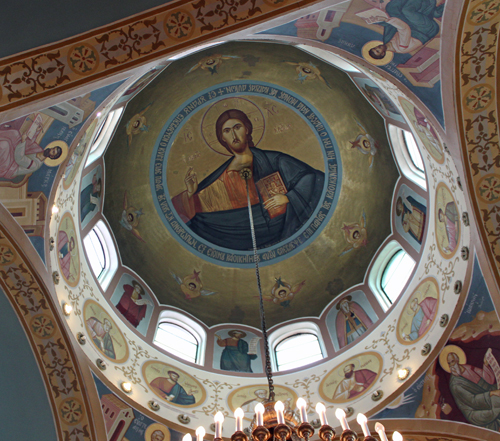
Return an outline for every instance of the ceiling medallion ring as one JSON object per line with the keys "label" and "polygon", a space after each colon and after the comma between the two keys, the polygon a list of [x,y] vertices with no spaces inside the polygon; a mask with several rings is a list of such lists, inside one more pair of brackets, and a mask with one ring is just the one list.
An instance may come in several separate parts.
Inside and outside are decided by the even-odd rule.
{"label": "ceiling medallion ring", "polygon": [[[318,183],[314,193],[315,201],[306,219],[297,224],[288,236],[259,245],[258,256],[262,266],[284,260],[303,249],[318,236],[333,214],[339,197],[342,172],[339,149],[331,129],[321,114],[309,102],[284,87],[258,81],[243,80],[219,84],[200,92],[185,102],[171,115],[158,136],[150,164],[150,180],[154,203],[162,221],[172,235],[186,248],[204,259],[222,266],[245,268],[253,267],[254,263],[251,246],[238,248],[228,246],[225,242],[217,243],[199,234],[193,226],[189,211],[197,209],[185,202],[196,192],[201,193],[224,172],[231,159],[213,172],[208,167],[203,176],[209,175],[200,184],[212,179],[208,185],[189,194],[189,190],[176,194],[176,190],[170,190],[167,181],[179,180],[179,168],[189,164],[181,164],[175,154],[176,139],[180,138],[184,126],[195,127],[200,130],[199,138],[215,152],[222,154],[225,147],[221,143],[221,124],[239,121],[250,140],[255,162],[266,164],[284,150],[295,148],[295,157],[305,151],[299,138],[296,145],[278,144],[265,122],[265,103],[270,103],[281,108],[301,126],[301,136],[304,132],[308,149],[312,150],[322,165],[312,169],[304,155],[298,160],[288,153],[284,156],[313,175]],[[255,185],[263,185],[270,199],[273,190],[284,184],[279,171],[271,170],[255,174]],[[195,181],[198,189],[197,175],[193,167],[189,167],[185,179],[179,185],[187,185],[187,181]],[[225,200],[216,196],[196,203],[203,204],[223,204]],[[230,209],[223,207],[211,211],[225,214]],[[227,220],[226,225],[235,224],[231,220]],[[183,147],[176,150],[186,153]],[[264,194],[261,186],[258,194]],[[183,204],[179,212],[179,204]],[[238,119],[245,120],[244,124]],[[260,150],[267,148],[274,150]]]}

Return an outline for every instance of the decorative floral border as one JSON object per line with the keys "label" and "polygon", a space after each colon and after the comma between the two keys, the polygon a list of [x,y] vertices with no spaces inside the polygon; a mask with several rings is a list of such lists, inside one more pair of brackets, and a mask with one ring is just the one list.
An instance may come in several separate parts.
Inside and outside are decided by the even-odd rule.
{"label": "decorative floral border", "polygon": [[484,245],[499,285],[500,281],[500,162],[498,100],[499,96],[498,77],[498,49],[500,30],[500,0],[470,0],[465,4],[458,32],[456,67],[456,97],[458,116],[464,159],[464,166],[472,203]]}
{"label": "decorative floral border", "polygon": [[25,259],[19,246],[11,239],[2,225],[0,225],[0,286],[11,302],[24,328],[40,369],[52,407],[58,439],[70,441],[97,439],[90,419],[91,411],[80,372],[77,367],[78,361],[70,345],[67,334],[61,323],[50,295],[39,282],[29,262]]}
{"label": "decorative floral border", "polygon": [[169,3],[160,7],[118,22],[114,25],[85,33],[80,36],[46,46],[42,49],[36,49],[19,56],[8,57],[0,61],[0,111],[45,98],[50,95],[75,88],[107,76],[125,71],[140,64],[162,57],[190,45],[220,37],[284,14],[319,2],[316,0],[183,0]]}

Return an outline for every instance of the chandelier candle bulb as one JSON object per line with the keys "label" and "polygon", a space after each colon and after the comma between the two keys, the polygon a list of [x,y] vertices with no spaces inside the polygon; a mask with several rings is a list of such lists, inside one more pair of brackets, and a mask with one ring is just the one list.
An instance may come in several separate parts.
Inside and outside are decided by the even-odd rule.
{"label": "chandelier candle bulb", "polygon": [[336,409],[335,414],[337,418],[340,422],[343,430],[348,430],[350,429],[348,424],[345,411],[343,409],[337,408],[337,411]]}
{"label": "chandelier candle bulb", "polygon": [[328,425],[328,422],[326,416],[326,408],[323,403],[319,402],[320,403],[317,403],[315,410],[319,416],[320,420],[322,426],[327,425]]}
{"label": "chandelier candle bulb", "polygon": [[384,426],[380,423],[378,421],[375,425],[375,430],[378,434],[380,438],[381,441],[388,441],[387,435],[386,435]]}
{"label": "chandelier candle bulb", "polygon": [[264,425],[263,421],[263,417],[265,409],[262,403],[258,403],[255,407],[255,411],[256,417],[257,426],[262,426]]}
{"label": "chandelier candle bulb", "polygon": [[192,441],[192,436],[189,434],[185,434],[182,439],[182,441]]}
{"label": "chandelier candle bulb", "polygon": [[203,439],[206,433],[205,429],[201,426],[199,426],[196,430],[196,441],[203,441]]}
{"label": "chandelier candle bulb", "polygon": [[224,417],[221,411],[219,411],[215,414],[214,418],[215,424],[215,438],[222,438],[222,426],[224,419]]}
{"label": "chandelier candle bulb", "polygon": [[[368,425],[367,421],[367,417],[363,414],[359,413],[357,417],[357,421],[358,423],[361,427],[364,435],[366,437],[371,435]],[[393,440],[396,441],[398,440]]]}
{"label": "chandelier candle bulb", "polygon": [[236,422],[236,432],[238,432],[242,431],[243,427],[243,422],[244,412],[241,408],[237,408],[234,413],[235,418]]}
{"label": "chandelier candle bulb", "polygon": [[285,424],[284,413],[284,405],[281,401],[277,401],[274,407],[277,415],[277,418],[278,424]]}
{"label": "chandelier candle bulb", "polygon": [[394,431],[392,437],[392,441],[403,441],[403,437],[398,431]]}
{"label": "chandelier candle bulb", "polygon": [[302,423],[306,423],[308,422],[307,415],[307,410],[306,412],[307,405],[306,401],[301,397],[297,400],[297,406],[300,412],[301,421]]}

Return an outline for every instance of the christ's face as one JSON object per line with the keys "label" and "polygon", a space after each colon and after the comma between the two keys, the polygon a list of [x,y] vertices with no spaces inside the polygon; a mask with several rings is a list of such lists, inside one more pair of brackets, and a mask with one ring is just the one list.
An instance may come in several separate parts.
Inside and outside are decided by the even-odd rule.
{"label": "christ's face", "polygon": [[344,313],[349,313],[349,305],[348,301],[342,301],[340,305],[341,308]]}
{"label": "christ's face", "polygon": [[222,127],[222,138],[231,151],[235,153],[242,153],[247,147],[247,139],[248,131],[244,124],[240,120],[236,119],[230,119],[224,123]]}
{"label": "christ's face", "polygon": [[173,372],[169,374],[170,379],[174,382],[177,382],[179,378],[179,375],[175,373],[173,373]]}
{"label": "christ's face", "polygon": [[104,320],[103,326],[106,333],[108,333],[111,329],[111,324],[108,320]]}
{"label": "christ's face", "polygon": [[139,295],[141,294],[141,289],[140,287],[136,285],[134,288],[134,294]]}

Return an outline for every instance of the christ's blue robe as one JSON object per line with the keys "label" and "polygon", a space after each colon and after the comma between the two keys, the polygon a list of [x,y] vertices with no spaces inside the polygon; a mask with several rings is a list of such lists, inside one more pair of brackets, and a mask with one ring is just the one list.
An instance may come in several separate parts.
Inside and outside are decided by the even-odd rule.
{"label": "christ's blue robe", "polygon": [[[255,182],[278,171],[287,190],[286,195],[289,201],[286,207],[286,212],[271,219],[268,212],[264,207],[262,197],[259,193],[260,203],[253,205],[252,210],[256,235],[257,247],[266,247],[279,242],[289,237],[299,230],[311,216],[319,203],[324,185],[325,174],[311,167],[305,163],[284,153],[251,148],[253,156],[253,178]],[[191,230],[206,240],[216,245],[236,250],[252,250],[252,244],[248,207],[214,212],[198,212],[187,224]],[[228,167],[233,159],[231,158],[201,182],[198,187],[197,193],[208,187],[216,181]]]}
{"label": "christ's blue robe", "polygon": [[176,404],[183,405],[188,405],[195,404],[195,397],[192,395],[188,395],[183,387],[177,383],[176,383],[168,394],[169,396],[174,395],[174,397],[171,401]]}

